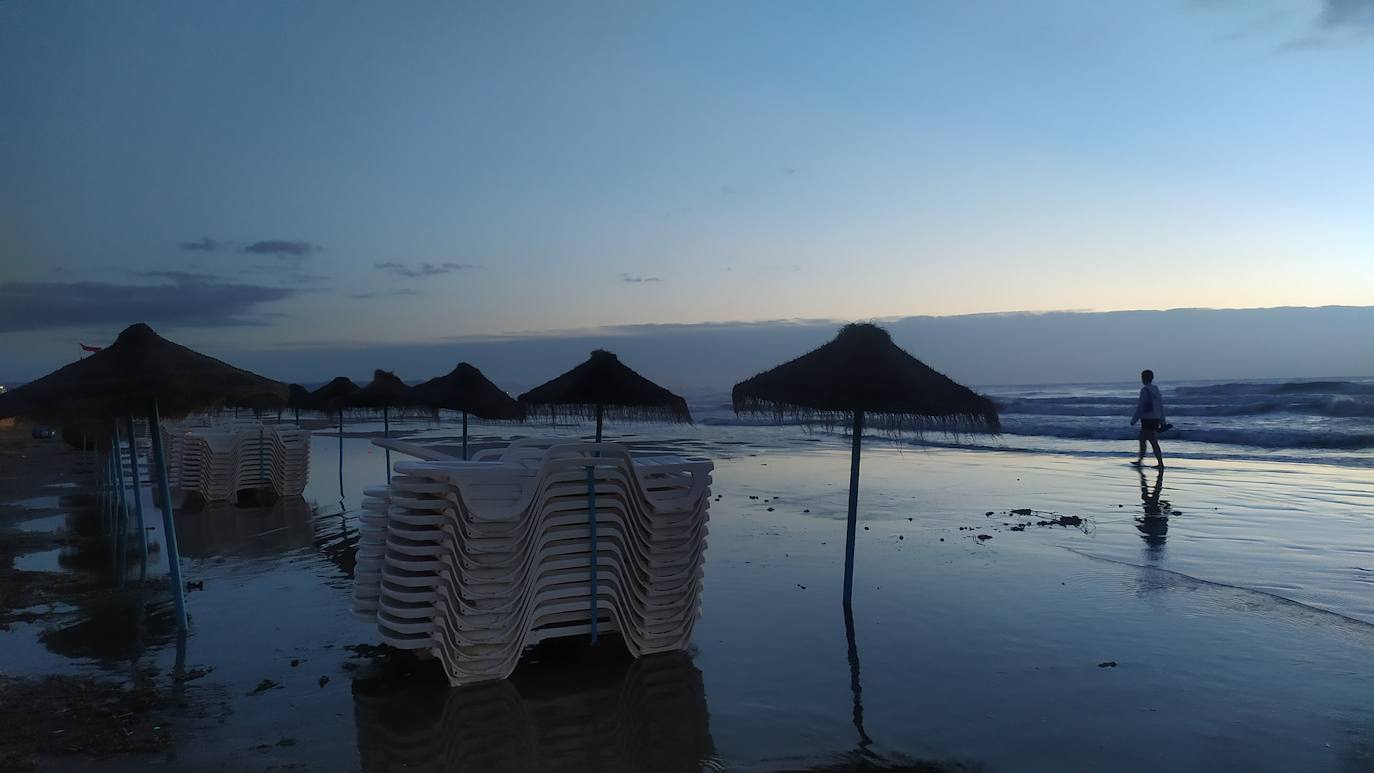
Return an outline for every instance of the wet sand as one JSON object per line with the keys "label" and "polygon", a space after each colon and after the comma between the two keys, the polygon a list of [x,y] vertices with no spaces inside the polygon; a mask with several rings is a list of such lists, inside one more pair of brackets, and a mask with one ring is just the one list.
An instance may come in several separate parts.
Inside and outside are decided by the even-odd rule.
{"label": "wet sand", "polygon": [[[689,449],[717,460],[704,611],[690,653],[634,662],[607,644],[593,650],[574,642],[535,651],[507,683],[450,691],[433,665],[376,652],[368,626],[347,612],[360,490],[383,478],[381,453],[362,438],[346,437],[343,496],[339,495],[337,436],[316,436],[308,497],[254,510],[221,506],[177,516],[187,578],[204,586],[187,597],[193,625],[183,653],[188,682],[176,683],[177,641],[165,628],[166,596],[150,589],[102,621],[73,603],[0,631],[0,675],[65,674],[125,683],[136,672],[186,704],[165,751],[131,757],[41,756],[51,769],[302,770],[805,770],[1374,770],[1374,548],[1370,482],[1341,467],[1187,463],[1165,473],[1163,488],[1118,461],[950,450],[912,451],[875,441],[865,451],[852,637],[839,606],[848,457],[840,440],[771,428],[720,433],[705,427],[655,437],[654,444]],[[18,558],[47,554],[33,533],[9,529],[0,538]],[[1081,517],[1079,526],[1038,525],[1045,512]],[[137,619],[139,636],[96,635]],[[428,437],[452,431],[415,426],[408,433]],[[13,490],[9,502],[43,493]],[[78,570],[56,562],[54,576]]]}

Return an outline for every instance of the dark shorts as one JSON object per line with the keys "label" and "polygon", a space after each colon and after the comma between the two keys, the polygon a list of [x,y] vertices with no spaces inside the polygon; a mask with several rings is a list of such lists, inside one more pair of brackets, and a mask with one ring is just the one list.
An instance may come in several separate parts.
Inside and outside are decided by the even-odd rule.
{"label": "dark shorts", "polygon": [[1146,431],[1157,432],[1161,426],[1160,420],[1155,419],[1143,418],[1141,421],[1141,425],[1142,431]]}

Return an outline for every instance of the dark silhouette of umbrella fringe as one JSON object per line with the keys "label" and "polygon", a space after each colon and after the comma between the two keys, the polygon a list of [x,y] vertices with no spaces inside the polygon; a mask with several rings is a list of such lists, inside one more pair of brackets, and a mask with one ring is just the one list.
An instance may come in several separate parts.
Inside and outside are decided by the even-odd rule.
{"label": "dark silhouette of umbrella fringe", "polygon": [[685,400],[642,376],[622,363],[613,353],[603,350],[592,351],[588,360],[565,373],[519,396],[519,401],[529,414],[589,418],[608,417],[616,420],[691,423],[692,419]]}
{"label": "dark silhouette of umbrella fringe", "polygon": [[522,421],[525,417],[524,407],[488,379],[475,367],[462,361],[449,373],[422,383],[411,389],[412,405],[430,410],[436,417],[439,410],[452,410],[461,412],[463,433],[462,457],[465,461],[468,457],[468,414],[490,421]]}
{"label": "dark silhouette of umbrella fringe", "polygon": [[794,420],[804,424],[829,427],[851,424],[855,410],[864,412],[865,427],[891,432],[995,432],[1000,428],[996,409],[992,401],[957,383],[923,363],[894,344],[887,331],[873,324],[850,324],[843,327],[835,339],[813,351],[737,384],[731,392],[735,413],[769,415],[778,420]]}
{"label": "dark silhouette of umbrella fringe", "polygon": [[2,415],[24,415],[35,420],[61,424],[85,419],[106,420],[129,415],[146,416],[149,400],[156,400],[160,417],[180,418],[189,414],[215,409],[230,403],[261,410],[273,410],[286,404],[287,386],[161,338],[147,324],[138,323],[123,330],[111,346],[12,391],[0,405]]}
{"label": "dark silhouette of umbrella fringe", "polygon": [[302,409],[326,414],[337,413],[344,409],[346,400],[354,394],[362,390],[359,386],[347,377],[339,376],[308,394]]}
{"label": "dark silhouette of umbrella fringe", "polygon": [[[552,417],[559,414],[595,419],[595,443],[602,442],[603,419],[608,412],[614,418],[633,421],[659,421],[691,423],[691,417],[685,400],[642,376],[619,361],[613,353],[599,349],[592,352],[588,360],[559,376],[521,395],[519,401],[528,413],[544,414]],[[590,640],[593,645],[598,639],[597,508],[593,465],[587,465],[587,479],[591,562],[590,567]]]}
{"label": "dark silhouette of umbrella fringe", "polygon": [[850,324],[843,327],[835,339],[813,351],[735,385],[731,396],[736,414],[767,414],[780,421],[789,418],[808,424],[831,426],[845,422],[851,429],[851,468],[843,602],[846,608],[851,604],[860,458],[863,429],[871,425],[889,433],[936,431],[956,433],[999,430],[998,416],[993,402],[930,368],[895,345],[886,331],[872,324]]}

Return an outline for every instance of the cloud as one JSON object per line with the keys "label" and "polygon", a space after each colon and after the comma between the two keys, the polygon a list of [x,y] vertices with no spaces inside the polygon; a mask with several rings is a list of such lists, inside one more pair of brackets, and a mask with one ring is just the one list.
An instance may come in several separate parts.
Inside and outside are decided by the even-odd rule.
{"label": "cloud", "polygon": [[395,262],[374,263],[374,268],[405,277],[412,278],[433,276],[468,270],[482,269],[481,265],[449,262],[438,264],[423,262],[414,265]]}
{"label": "cloud", "polygon": [[219,251],[223,245],[218,241],[209,237],[204,236],[197,240],[181,242],[179,246],[182,251],[193,252],[207,252],[211,253]]}
{"label": "cloud", "polygon": [[1320,25],[1329,29],[1345,27],[1360,28],[1368,30],[1374,30],[1374,0],[1324,0],[1322,13],[1319,18]]}
{"label": "cloud", "polygon": [[347,297],[358,300],[405,296],[415,296],[420,294],[417,290],[410,288],[403,288],[391,291],[377,291],[352,294]]}
{"label": "cloud", "polygon": [[123,325],[138,321],[181,327],[223,327],[264,324],[256,313],[259,305],[289,298],[298,293],[293,289],[250,284],[221,282],[207,275],[172,271],[150,271],[142,275],[167,281],[161,284],[139,285],[98,282],[0,282],[0,332],[32,331],[112,324]]}
{"label": "cloud", "polygon": [[281,258],[301,258],[324,249],[316,244],[305,241],[281,240],[262,240],[251,243],[242,248],[241,252],[262,255],[271,255]]}
{"label": "cloud", "polygon": [[645,276],[623,273],[618,275],[618,279],[622,282],[635,284],[646,283],[658,283],[663,281],[660,277],[652,276]]}

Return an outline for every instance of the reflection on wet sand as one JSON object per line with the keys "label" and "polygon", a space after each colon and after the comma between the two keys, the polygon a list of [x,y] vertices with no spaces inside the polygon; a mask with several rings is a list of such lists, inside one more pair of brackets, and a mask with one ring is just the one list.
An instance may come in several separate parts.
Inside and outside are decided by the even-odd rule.
{"label": "reflection on wet sand", "polygon": [[[597,653],[593,662],[567,662],[567,657],[544,658],[541,645],[509,680],[455,689],[422,670],[405,684],[387,688],[377,680],[358,680],[353,685],[361,768],[368,773],[399,771],[612,771],[627,770],[696,773],[709,764],[714,751],[701,674],[686,653],[655,654],[637,660]],[[598,650],[617,654],[620,649],[605,643]]]}
{"label": "reflection on wet sand", "polygon": [[1163,488],[1164,472],[1162,468],[1157,471],[1153,487],[1149,483],[1144,468],[1138,470],[1140,478],[1140,487],[1143,515],[1136,519],[1136,527],[1145,543],[1151,549],[1147,551],[1152,557],[1156,557],[1166,543],[1169,523],[1168,517],[1172,510],[1170,503],[1160,499]]}
{"label": "reflection on wet sand", "polygon": [[177,543],[184,557],[202,558],[224,555],[255,557],[276,555],[312,545],[315,537],[312,522],[313,509],[301,496],[283,497],[270,506],[246,508],[227,502],[210,503],[198,512],[176,512]]}

